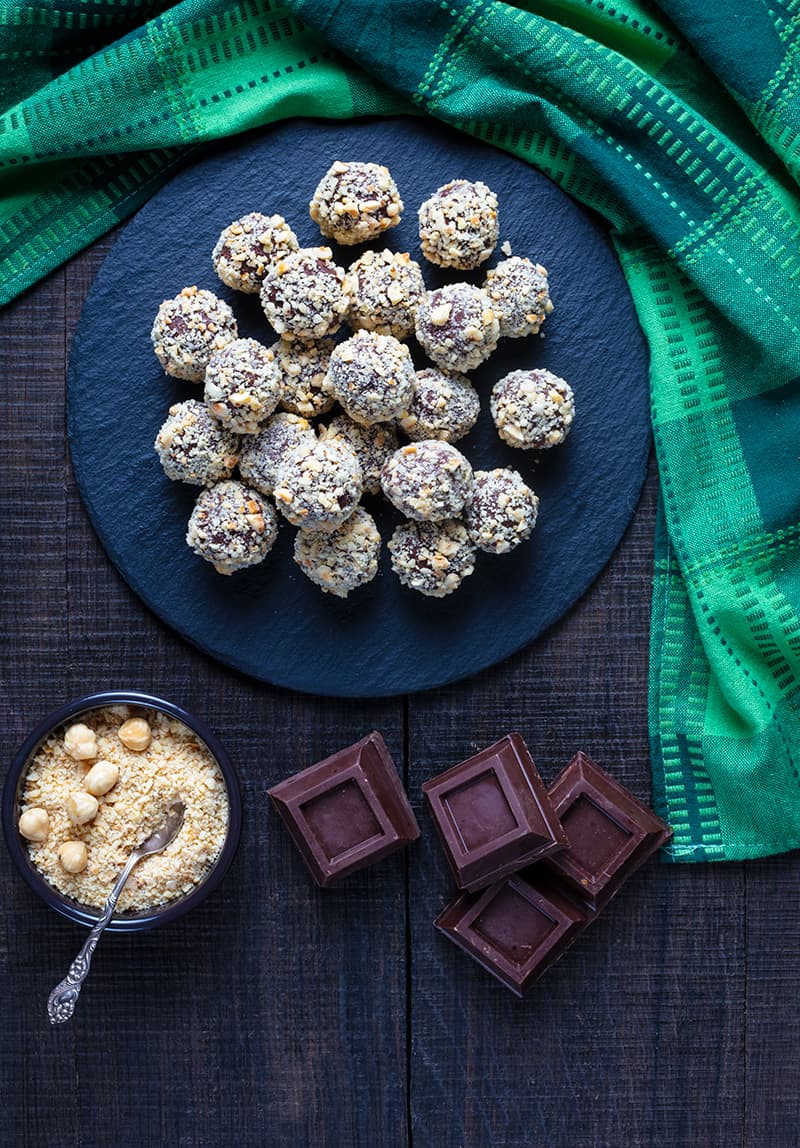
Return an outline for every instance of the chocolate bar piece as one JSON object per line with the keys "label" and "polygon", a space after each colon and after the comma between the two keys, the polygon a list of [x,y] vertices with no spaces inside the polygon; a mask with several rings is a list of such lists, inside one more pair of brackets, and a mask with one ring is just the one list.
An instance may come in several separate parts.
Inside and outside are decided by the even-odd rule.
{"label": "chocolate bar piece", "polygon": [[672,834],[672,830],[628,790],[582,752],[578,752],[547,791],[569,839],[569,848],[547,862],[563,883],[595,909],[604,907],[624,883]]}
{"label": "chocolate bar piece", "polygon": [[548,791],[569,839],[569,847],[478,894],[463,894],[446,907],[434,923],[439,929],[520,997],[566,950],[580,933],[591,924],[629,877],[670,837],[673,831],[629,791],[580,751],[568,764]]}
{"label": "chocolate bar piece", "polygon": [[293,838],[316,883],[324,887],[388,856],[419,837],[420,831],[391,757],[381,734],[375,731],[360,741],[292,776],[269,790],[269,796]]}
{"label": "chocolate bar piece", "polygon": [[532,758],[521,736],[512,732],[493,745],[423,784],[422,789],[459,888],[474,892],[566,846],[567,840]]}
{"label": "chocolate bar piece", "polygon": [[475,959],[488,971],[519,996],[561,956],[588,924],[592,910],[580,906],[563,894],[555,883],[546,878],[534,885],[522,875],[516,874],[477,894],[463,894],[446,908],[435,921],[435,926]]}

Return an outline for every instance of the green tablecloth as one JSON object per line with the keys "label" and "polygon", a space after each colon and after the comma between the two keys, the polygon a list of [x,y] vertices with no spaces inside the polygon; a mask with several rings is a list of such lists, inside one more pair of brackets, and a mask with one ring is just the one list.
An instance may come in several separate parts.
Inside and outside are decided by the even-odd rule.
{"label": "green tablecloth", "polygon": [[656,542],[650,677],[652,756],[656,804],[676,829],[670,856],[685,861],[754,857],[800,846],[798,675],[800,668],[800,292],[797,287],[800,247],[798,55],[799,0],[664,1],[660,7],[631,0],[537,0],[513,5],[485,0],[289,0],[285,2],[188,0],[164,11],[160,3],[49,1],[35,6],[10,4],[0,10],[0,301],[7,301],[139,206],[202,141],[298,114],[343,117],[418,109],[524,158],[607,218],[651,349],[652,411],[662,495]]}

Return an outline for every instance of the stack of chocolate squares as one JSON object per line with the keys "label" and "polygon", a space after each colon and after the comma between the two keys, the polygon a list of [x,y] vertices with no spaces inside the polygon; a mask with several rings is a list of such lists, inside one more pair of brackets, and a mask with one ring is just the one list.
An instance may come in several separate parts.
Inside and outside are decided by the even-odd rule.
{"label": "stack of chocolate squares", "polygon": [[[434,925],[519,996],[554,963],[591,923],[632,874],[671,836],[671,829],[618,782],[579,751],[547,791],[521,735],[512,732],[493,745],[425,783],[422,788],[461,895],[443,910]],[[421,834],[384,739],[377,731],[269,789],[270,797],[297,845],[316,883],[323,888],[401,849]]]}
{"label": "stack of chocolate squares", "polygon": [[438,916],[434,925],[519,996],[552,965],[593,921],[628,879],[671,836],[672,830],[623,786],[579,751],[547,791],[522,737],[513,732],[475,756],[423,784],[423,790],[461,895]]}

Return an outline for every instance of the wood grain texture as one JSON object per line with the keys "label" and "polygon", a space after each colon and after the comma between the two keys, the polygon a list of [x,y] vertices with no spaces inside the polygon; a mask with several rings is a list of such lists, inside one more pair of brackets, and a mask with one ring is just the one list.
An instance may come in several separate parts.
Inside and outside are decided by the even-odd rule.
{"label": "wood grain texture", "polygon": [[[62,699],[103,687],[140,687],[172,698],[204,717],[223,738],[241,775],[245,809],[243,840],[228,879],[200,910],[160,932],[103,939],[73,1024],[51,1032],[43,1008],[48,991],[63,973],[85,935],[40,904],[0,853],[0,970],[5,1007],[0,1039],[0,1094],[5,1102],[0,1144],[218,1148],[409,1148],[795,1148],[800,1117],[800,1077],[796,1054],[800,993],[796,856],[743,865],[684,867],[648,864],[525,1002],[519,1002],[433,929],[432,919],[452,893],[451,879],[420,797],[420,782],[514,727],[524,734],[547,782],[580,746],[644,798],[649,794],[646,706],[647,634],[655,475],[612,563],[578,606],[536,645],[495,670],[443,690],[399,701],[349,702],[306,697],[263,686],[210,662],[168,631],[132,595],[99,548],[73,486],[64,439],[65,351],[88,285],[110,241],[104,241],[0,314],[0,362],[3,384],[0,581],[5,631],[0,696],[8,757],[31,725]],[[329,891],[316,890],[268,802],[265,789],[276,780],[373,729],[381,728],[407,782],[424,834],[413,848]]]}

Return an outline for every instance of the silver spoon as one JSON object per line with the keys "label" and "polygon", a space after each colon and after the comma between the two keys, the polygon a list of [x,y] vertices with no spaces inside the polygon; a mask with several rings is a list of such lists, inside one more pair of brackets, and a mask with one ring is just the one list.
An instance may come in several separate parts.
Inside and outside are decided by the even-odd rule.
{"label": "silver spoon", "polygon": [[47,1007],[50,1022],[54,1025],[67,1021],[73,1014],[80,991],[89,972],[92,957],[102,933],[110,921],[122,890],[136,864],[144,857],[161,852],[175,837],[182,827],[185,810],[184,803],[176,802],[170,808],[162,825],[134,849],[109,896],[102,912],[77,956],[70,967],[66,977],[54,988],[49,997]]}

